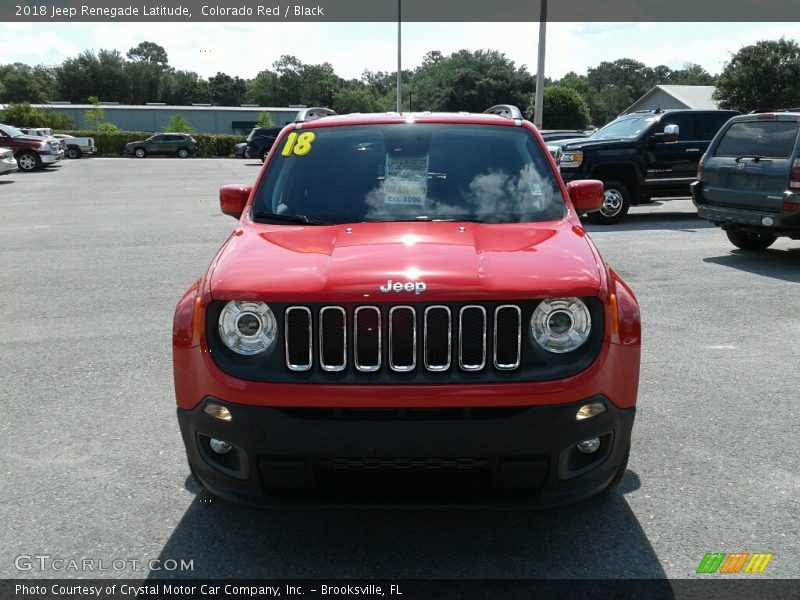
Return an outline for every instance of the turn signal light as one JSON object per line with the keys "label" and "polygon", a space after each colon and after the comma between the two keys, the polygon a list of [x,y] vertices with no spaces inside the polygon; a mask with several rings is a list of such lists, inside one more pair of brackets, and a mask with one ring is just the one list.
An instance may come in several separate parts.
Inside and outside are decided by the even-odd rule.
{"label": "turn signal light", "polygon": [[232,421],[232,416],[229,410],[225,407],[217,404],[209,403],[203,409],[205,413],[216,419],[228,422]]}
{"label": "turn signal light", "polygon": [[605,405],[601,402],[597,402],[584,405],[577,411],[576,416],[576,420],[583,420],[591,418],[597,415],[601,414],[606,411]]}

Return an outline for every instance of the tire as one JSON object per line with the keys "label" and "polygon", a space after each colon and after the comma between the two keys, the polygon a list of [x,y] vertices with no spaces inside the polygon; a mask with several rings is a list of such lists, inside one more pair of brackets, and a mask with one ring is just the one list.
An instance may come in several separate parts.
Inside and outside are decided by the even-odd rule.
{"label": "tire", "polygon": [[266,160],[270,150],[268,147],[267,149],[265,149],[261,157],[261,159],[262,163],[267,161]]}
{"label": "tire", "polygon": [[25,172],[31,172],[42,166],[39,158],[34,152],[21,152],[16,158],[19,170]]}
{"label": "tire", "polygon": [[631,203],[629,190],[622,182],[610,179],[603,181],[604,185],[604,202],[603,206],[600,210],[587,215],[587,220],[594,223],[606,225],[615,224],[621,222],[628,213]]}
{"label": "tire", "polygon": [[757,233],[738,230],[733,230],[725,231],[730,242],[738,248],[748,251],[762,251],[766,249],[776,241],[777,237],[767,233]]}
{"label": "tire", "polygon": [[618,485],[621,481],[624,475],[627,468],[630,452],[630,446],[626,451],[625,455],[616,472],[610,483],[608,485],[606,489],[610,489]]}
{"label": "tire", "polygon": [[143,148],[136,148],[134,151],[134,155],[138,158],[145,158],[147,155],[147,151]]}
{"label": "tire", "polygon": [[75,147],[68,147],[66,154],[67,158],[74,159],[78,159],[82,157],[82,152],[79,148]]}
{"label": "tire", "polygon": [[182,158],[183,159],[188,158],[190,155],[189,150],[185,148],[179,148],[177,152],[178,157]]}

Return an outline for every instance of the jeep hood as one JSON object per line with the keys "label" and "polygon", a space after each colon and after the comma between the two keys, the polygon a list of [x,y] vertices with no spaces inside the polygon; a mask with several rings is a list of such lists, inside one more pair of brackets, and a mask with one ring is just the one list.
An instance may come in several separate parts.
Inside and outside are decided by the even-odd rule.
{"label": "jeep hood", "polygon": [[[602,282],[597,257],[582,228],[565,219],[557,222],[514,224],[481,224],[448,222],[398,223],[359,223],[337,226],[285,226],[248,223],[234,232],[220,251],[210,268],[207,285],[215,299],[257,299],[269,301],[316,302],[396,302],[454,300],[506,300],[555,296],[595,296]],[[381,292],[390,279],[394,283],[425,283],[423,294],[413,291]]]}

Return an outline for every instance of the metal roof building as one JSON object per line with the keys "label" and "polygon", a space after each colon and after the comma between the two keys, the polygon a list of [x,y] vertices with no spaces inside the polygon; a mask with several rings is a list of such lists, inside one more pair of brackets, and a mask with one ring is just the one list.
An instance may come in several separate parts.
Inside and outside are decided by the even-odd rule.
{"label": "metal roof building", "polygon": [[641,110],[666,109],[704,109],[711,110],[719,108],[718,103],[713,100],[712,96],[716,88],[712,86],[668,85],[656,85],[623,112],[625,114]]}
{"label": "metal roof building", "polygon": [[[165,130],[167,123],[176,115],[183,117],[199,133],[248,134],[258,120],[261,113],[267,112],[275,126],[281,126],[293,121],[298,111],[298,107],[277,107],[243,106],[236,107],[204,105],[178,106],[159,104],[135,105],[122,105],[114,103],[101,103],[100,107],[104,109],[104,120],[127,131],[159,132]],[[50,103],[32,106],[52,109],[71,118],[77,129],[86,129],[85,112],[95,106],[90,104]]]}

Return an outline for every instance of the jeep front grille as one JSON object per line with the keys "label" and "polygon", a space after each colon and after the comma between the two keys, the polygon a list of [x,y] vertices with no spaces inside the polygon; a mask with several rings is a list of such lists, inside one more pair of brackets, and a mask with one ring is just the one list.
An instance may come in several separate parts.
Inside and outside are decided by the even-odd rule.
{"label": "jeep front grille", "polygon": [[[410,305],[400,305],[391,307],[361,306],[351,312],[340,306],[325,306],[314,311],[306,306],[292,306],[285,309],[284,322],[285,365],[289,370],[299,372],[311,370],[316,364],[323,372],[345,372],[350,364],[359,373],[373,373],[385,370],[396,373],[409,373],[419,369],[435,373],[457,368],[465,372],[481,372],[490,364],[499,371],[510,371],[520,368],[523,313],[518,305],[505,304],[488,311],[483,305],[472,304],[453,309],[445,305],[434,305],[423,308]],[[491,339],[491,353],[487,350]]]}

